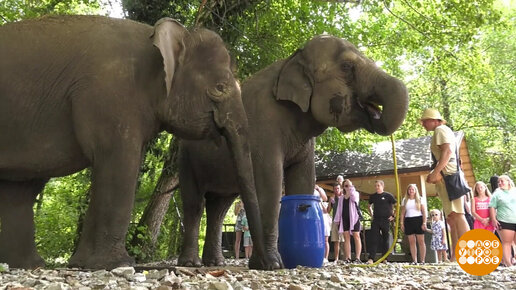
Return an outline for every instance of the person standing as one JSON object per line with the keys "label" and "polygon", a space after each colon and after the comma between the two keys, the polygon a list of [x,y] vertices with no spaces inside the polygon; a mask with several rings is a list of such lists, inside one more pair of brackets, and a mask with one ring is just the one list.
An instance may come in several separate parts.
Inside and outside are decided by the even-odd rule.
{"label": "person standing", "polygon": [[323,261],[323,265],[328,263],[329,252],[330,248],[329,240],[331,232],[331,226],[332,220],[329,212],[331,208],[328,202],[328,198],[325,192],[321,187],[316,184],[314,190],[314,196],[318,196],[321,200],[320,203],[323,215],[325,247],[324,257]]}
{"label": "person standing", "polygon": [[474,229],[485,229],[489,231],[494,232],[494,228],[491,223],[489,215],[489,205],[491,197],[491,194],[485,183],[480,181],[475,184],[474,189],[474,196],[472,200],[472,214],[474,218]]}
{"label": "person standing", "polygon": [[[361,228],[359,209],[359,195],[349,178],[343,181],[344,187],[342,203],[342,211],[336,213],[336,219],[340,219],[342,221],[339,228],[339,232],[343,231],[344,239],[344,258],[346,263],[359,263],[361,262],[360,258],[362,246],[360,234]],[[353,236],[355,247],[355,257],[352,261],[351,254],[351,236]]]}
{"label": "person standing", "polygon": [[343,185],[344,179],[342,175],[338,175],[336,179],[337,183],[339,183],[342,189]]}
{"label": "person standing", "polygon": [[250,231],[248,221],[246,216],[245,214],[242,218],[242,227],[243,233],[245,254],[245,258],[248,259],[252,256],[253,245]]}
{"label": "person standing", "polygon": [[340,230],[340,225],[342,221],[341,215],[337,216],[336,213],[338,212],[342,212],[343,195],[341,185],[337,182],[333,185],[334,192],[334,196],[331,201],[333,213],[333,215],[330,238],[333,243],[334,247],[334,263],[337,263],[339,259],[340,249],[340,243],[344,242],[343,234]]}
{"label": "person standing", "polygon": [[474,218],[472,214],[472,198],[470,198],[470,192],[468,192],[468,193],[464,195],[464,205],[465,217],[470,229],[474,229]]}
{"label": "person standing", "polygon": [[235,259],[239,259],[240,252],[240,248],[242,237],[243,230],[242,227],[242,220],[245,215],[245,211],[243,201],[240,200],[235,204],[234,213],[236,215],[235,230],[235,242],[234,246],[235,254]]}
{"label": "person standing", "polygon": [[420,262],[424,264],[426,255],[426,247],[424,237],[424,233],[427,229],[426,222],[426,207],[421,201],[418,189],[416,184],[409,184],[404,198],[401,204],[401,210],[400,221],[401,229],[407,237],[409,242],[411,257],[412,255],[413,264],[417,264],[417,246],[419,246],[419,254]]}
{"label": "person standing", "polygon": [[[426,182],[434,184],[437,192],[442,202],[443,210],[446,216],[446,220],[450,227],[450,231],[452,242],[451,249],[455,249],[458,239],[466,232],[470,229],[465,217],[464,202],[464,196],[450,201],[448,193],[441,173],[447,175],[457,172],[458,166],[455,154],[456,150],[456,145],[455,136],[451,129],[447,126],[445,121],[437,110],[429,108],[424,111],[420,121],[421,125],[428,131],[433,131],[430,148],[432,153],[435,157],[436,161],[435,167],[426,178]],[[453,261],[455,255],[451,254],[451,258]]]}
{"label": "person standing", "polygon": [[503,257],[502,264],[508,267],[513,265],[512,256],[512,243],[516,244],[516,189],[510,177],[506,175],[501,175],[498,179],[498,187],[494,192],[489,204],[490,216],[493,227],[499,230],[502,246]]}
{"label": "person standing", "polygon": [[375,259],[378,246],[380,246],[382,256],[388,251],[389,245],[389,234],[390,222],[394,220],[394,205],[396,201],[392,194],[388,192],[384,192],[384,182],[381,180],[376,180],[375,185],[376,193],[371,195],[369,198],[369,205],[368,210],[373,219],[371,223],[371,232],[372,238],[370,239],[371,243],[369,247],[369,258],[368,263],[372,264]]}
{"label": "person standing", "polygon": [[439,263],[444,262],[450,262],[447,256],[447,248],[448,250],[447,244],[445,224],[441,219],[441,213],[438,209],[434,209],[430,211],[430,215],[432,219],[431,229],[426,229],[426,231],[432,234],[431,245],[431,249],[437,252],[438,261]]}

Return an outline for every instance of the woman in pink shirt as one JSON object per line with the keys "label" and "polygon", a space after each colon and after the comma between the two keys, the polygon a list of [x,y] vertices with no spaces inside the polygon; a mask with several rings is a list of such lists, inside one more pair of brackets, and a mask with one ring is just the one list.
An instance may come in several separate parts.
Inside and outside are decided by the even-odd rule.
{"label": "woman in pink shirt", "polygon": [[484,182],[479,181],[475,184],[474,191],[474,197],[471,202],[472,203],[472,207],[471,211],[474,218],[474,229],[485,229],[493,232],[494,228],[491,223],[489,215],[489,210],[488,206],[491,198],[491,194],[489,190]]}

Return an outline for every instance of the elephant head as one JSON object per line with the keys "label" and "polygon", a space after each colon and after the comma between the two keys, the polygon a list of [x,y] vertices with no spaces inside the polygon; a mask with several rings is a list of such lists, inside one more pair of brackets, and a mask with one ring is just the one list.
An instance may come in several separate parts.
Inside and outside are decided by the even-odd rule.
{"label": "elephant head", "polygon": [[[239,85],[233,74],[231,60],[223,41],[216,33],[205,29],[195,29],[190,32],[179,23],[171,19],[165,18],[157,22],[152,37],[153,44],[160,50],[163,60],[166,88],[166,97],[163,98],[158,107],[158,118],[166,130],[184,139],[194,139],[217,138],[223,130],[237,131],[246,126],[247,120],[241,100]],[[225,119],[232,119],[232,123]]]}
{"label": "elephant head", "polygon": [[400,127],[406,115],[408,108],[408,95],[405,85],[399,80],[389,75],[376,66],[374,62],[363,55],[348,41],[336,37],[323,35],[315,37],[306,44],[304,48],[299,50],[286,60],[279,75],[275,89],[276,98],[280,100],[288,100],[297,104],[304,113],[310,111],[315,120],[324,125],[338,128],[342,132],[348,132],[361,128],[365,129],[372,133],[388,135]]}
{"label": "elephant head", "polygon": [[[259,242],[255,250],[261,257],[265,257],[262,240],[263,233],[257,199],[248,139],[248,122],[242,101],[240,87],[233,74],[231,59],[221,38],[215,33],[209,30],[203,29],[186,30],[182,25],[170,19],[161,19],[155,26],[155,31],[153,35],[153,44],[158,47],[163,57],[166,84],[167,96],[159,107],[158,117],[166,130],[184,139],[201,139],[210,138],[216,141],[220,138],[221,134],[225,137],[229,147],[237,173],[237,179],[241,196],[246,205],[250,226],[255,240]],[[270,262],[263,259],[256,262],[260,268],[270,268]]]}

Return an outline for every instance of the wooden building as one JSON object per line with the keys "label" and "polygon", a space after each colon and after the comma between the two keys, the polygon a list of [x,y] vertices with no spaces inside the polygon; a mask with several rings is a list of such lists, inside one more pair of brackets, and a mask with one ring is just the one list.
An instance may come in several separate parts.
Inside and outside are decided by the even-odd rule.
{"label": "wooden building", "polygon": [[[370,194],[375,194],[375,181],[379,179],[383,180],[385,184],[385,190],[396,196],[392,150],[392,145],[390,141],[374,144],[371,154],[367,154],[355,152],[344,152],[332,153],[326,156],[317,158],[316,165],[317,184],[322,187],[331,195],[333,191],[333,185],[338,175],[343,175],[345,179],[350,179],[360,194],[361,199],[368,199]],[[417,138],[396,141],[395,143],[400,189],[400,195],[403,196],[408,185],[413,184],[417,185],[424,199],[428,196],[436,196],[436,190],[434,185],[425,182],[426,177],[429,173],[432,162],[430,147],[431,135]],[[459,151],[463,170],[470,187],[473,187],[476,181],[472,166],[466,141],[462,131],[455,132],[457,144],[460,144]]]}

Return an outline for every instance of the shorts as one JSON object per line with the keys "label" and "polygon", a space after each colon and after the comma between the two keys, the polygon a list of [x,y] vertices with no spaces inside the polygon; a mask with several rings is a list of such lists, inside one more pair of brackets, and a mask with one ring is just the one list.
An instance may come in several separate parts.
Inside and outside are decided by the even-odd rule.
{"label": "shorts", "polygon": [[424,234],[422,227],[423,221],[423,217],[421,216],[418,216],[414,217],[405,217],[404,220],[404,229],[405,235],[412,235],[417,234],[415,235],[420,235]]}
{"label": "shorts", "polygon": [[502,229],[516,231],[516,224],[514,223],[508,223],[500,221],[499,220],[500,225],[500,229]]}
{"label": "shorts", "polygon": [[243,243],[244,247],[249,246],[253,246],[252,238],[250,237],[244,237],[244,241]]}
{"label": "shorts", "polygon": [[435,184],[438,194],[442,202],[443,210],[445,215],[448,216],[451,212],[455,212],[460,214],[464,214],[465,213],[464,208],[464,195],[460,198],[450,201],[449,198],[444,181],[443,179]]}
{"label": "shorts", "polygon": [[[351,230],[351,232],[360,232],[361,225],[359,220],[358,219],[354,226]],[[349,226],[349,219],[344,221],[343,228],[344,232],[346,232],[350,231]]]}
{"label": "shorts", "polygon": [[338,232],[339,228],[339,224],[338,224],[334,222],[332,224],[331,231],[331,235],[330,235],[332,243],[333,242],[344,242],[344,238],[343,234]]}

